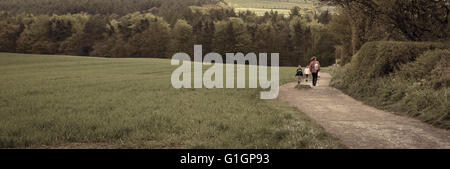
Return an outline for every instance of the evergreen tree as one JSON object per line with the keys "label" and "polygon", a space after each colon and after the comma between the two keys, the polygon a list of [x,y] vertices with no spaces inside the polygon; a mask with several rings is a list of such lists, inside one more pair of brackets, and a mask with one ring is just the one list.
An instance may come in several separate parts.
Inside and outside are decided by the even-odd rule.
{"label": "evergreen tree", "polygon": [[216,29],[214,37],[214,47],[216,51],[222,54],[229,53],[235,53],[239,52],[246,53],[250,52],[251,48],[251,38],[246,28],[246,25],[241,18],[231,18],[227,21],[220,21],[215,24],[215,29]]}
{"label": "evergreen tree", "polygon": [[181,52],[188,53],[191,57],[193,54],[194,43],[193,32],[193,27],[190,25],[184,20],[178,20],[171,32],[172,42],[171,49],[172,53],[176,53]]}

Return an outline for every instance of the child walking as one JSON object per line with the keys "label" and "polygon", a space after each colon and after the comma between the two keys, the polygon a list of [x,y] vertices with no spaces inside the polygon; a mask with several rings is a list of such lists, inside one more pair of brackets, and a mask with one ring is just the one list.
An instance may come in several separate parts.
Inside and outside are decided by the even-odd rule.
{"label": "child walking", "polygon": [[296,73],[296,77],[298,77],[298,84],[301,84],[302,79],[303,75],[303,70],[301,66],[302,65],[299,65]]}
{"label": "child walking", "polygon": [[311,72],[308,66],[307,68],[306,66],[305,70],[305,74],[306,82],[308,82],[309,78],[309,74],[310,76]]}

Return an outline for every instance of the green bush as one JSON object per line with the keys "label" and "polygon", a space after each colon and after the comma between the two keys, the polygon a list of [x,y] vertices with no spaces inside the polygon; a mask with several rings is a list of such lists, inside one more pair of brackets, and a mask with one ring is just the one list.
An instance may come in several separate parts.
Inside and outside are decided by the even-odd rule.
{"label": "green bush", "polygon": [[350,64],[338,70],[335,70],[331,85],[358,99],[362,100],[371,105],[381,108],[418,118],[431,124],[444,128],[450,128],[450,103],[448,100],[448,93],[450,89],[450,49],[449,44],[426,42],[371,42],[364,45],[358,53],[353,58]]}
{"label": "green bush", "polygon": [[0,51],[3,52],[15,52],[16,45],[16,41],[22,30],[21,26],[20,25],[3,22],[0,22]]}
{"label": "green bush", "polygon": [[435,49],[440,48],[446,48],[446,45],[440,43],[418,42],[398,42],[383,41],[379,42],[372,42],[368,43],[362,47],[360,51],[354,57],[351,64],[355,65],[355,71],[360,71],[367,74],[367,76],[372,77],[376,77],[385,76],[399,69],[399,66],[416,60],[417,57],[422,54],[426,51]]}

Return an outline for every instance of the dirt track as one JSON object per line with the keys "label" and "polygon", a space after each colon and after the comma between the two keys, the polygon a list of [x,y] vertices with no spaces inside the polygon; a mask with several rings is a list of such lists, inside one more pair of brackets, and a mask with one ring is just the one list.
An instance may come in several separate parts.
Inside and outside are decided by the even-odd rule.
{"label": "dirt track", "polygon": [[373,148],[378,149],[385,148],[389,149],[398,148],[402,148],[410,149],[415,148],[420,149],[429,148],[433,149],[442,148],[450,148],[450,131],[433,127],[418,120],[407,117],[400,116],[365,105],[336,89],[328,86],[331,78],[330,74],[322,72],[322,76],[318,83],[318,86],[312,89],[295,89],[296,83],[290,83],[281,87],[278,100],[289,104],[296,107],[325,128],[330,133],[339,138],[344,144],[350,148],[358,149]]}

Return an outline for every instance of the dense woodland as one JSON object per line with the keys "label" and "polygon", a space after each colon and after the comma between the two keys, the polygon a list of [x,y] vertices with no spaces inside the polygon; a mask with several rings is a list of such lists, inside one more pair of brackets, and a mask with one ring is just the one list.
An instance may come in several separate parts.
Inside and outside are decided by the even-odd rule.
{"label": "dense woodland", "polygon": [[449,39],[449,5],[447,1],[412,0],[400,0],[396,1],[384,0],[377,1],[347,0],[332,1],[322,0],[323,3],[329,3],[340,7],[339,15],[332,15],[327,12],[311,14],[301,14],[299,7],[292,8],[289,16],[280,15],[276,12],[268,12],[263,16],[257,16],[250,11],[237,13],[220,0],[63,0],[0,0],[0,52],[48,54],[61,54],[106,57],[146,57],[167,58],[178,52],[192,52],[194,44],[203,44],[203,53],[215,51],[220,53],[231,52],[280,52],[280,65],[290,66],[305,65],[311,56],[318,56],[324,65],[332,65],[337,57],[345,65],[365,42],[380,40],[431,41],[444,41]]}
{"label": "dense woodland", "polygon": [[5,52],[31,53],[42,54],[62,54],[105,57],[148,57],[167,58],[178,52],[192,52],[194,44],[203,44],[203,53],[215,51],[220,53],[231,52],[255,52],[259,53],[268,52],[280,52],[280,64],[294,66],[307,63],[308,59],[314,56],[318,56],[326,66],[334,63],[334,47],[335,43],[326,26],[332,16],[327,13],[301,16],[298,8],[293,8],[290,16],[280,15],[276,12],[268,12],[263,16],[257,16],[251,12],[237,13],[223,2],[212,0],[139,0],[130,1],[114,0],[94,0],[84,1],[62,0],[58,1],[46,0],[0,0],[0,7],[3,11],[0,15],[0,51]]}
{"label": "dense woodland", "polygon": [[446,0],[351,0],[319,0],[322,2],[331,5],[335,5],[339,7],[339,15],[334,17],[329,29],[333,32],[334,37],[338,40],[340,45],[337,46],[337,53],[343,64],[349,63],[352,58],[366,42],[377,41],[437,41],[449,43],[450,38],[450,2]]}

